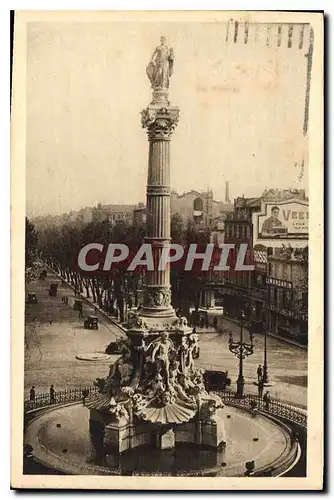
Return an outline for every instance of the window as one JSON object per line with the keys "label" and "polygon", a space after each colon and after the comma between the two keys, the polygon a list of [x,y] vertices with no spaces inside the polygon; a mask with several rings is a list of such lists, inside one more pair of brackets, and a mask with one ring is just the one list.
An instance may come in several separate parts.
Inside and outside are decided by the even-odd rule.
{"label": "window", "polygon": [[203,202],[201,198],[196,198],[193,203],[193,207],[194,211],[203,211]]}
{"label": "window", "polygon": [[279,304],[277,304],[278,300],[278,293],[277,288],[273,288],[273,302],[275,306]]}
{"label": "window", "polygon": [[283,295],[282,299],[283,299],[282,301],[282,305],[284,309],[287,309],[289,306],[289,292],[287,290],[283,290],[282,296]]}

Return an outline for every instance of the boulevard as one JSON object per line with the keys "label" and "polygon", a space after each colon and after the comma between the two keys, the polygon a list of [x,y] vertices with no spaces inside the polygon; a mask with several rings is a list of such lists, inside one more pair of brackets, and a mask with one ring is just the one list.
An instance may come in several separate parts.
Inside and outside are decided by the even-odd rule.
{"label": "boulevard", "polygon": [[[56,391],[77,387],[81,385],[92,385],[94,380],[98,377],[105,377],[108,372],[109,365],[119,356],[112,355],[108,361],[83,361],[76,359],[76,356],[85,353],[104,353],[107,345],[123,335],[119,328],[108,321],[87,302],[84,302],[83,313],[83,318],[79,318],[78,311],[73,310],[73,304],[76,297],[72,289],[55,276],[49,273],[45,280],[36,280],[26,285],[26,292],[36,292],[38,304],[26,304],[25,315],[25,377],[24,381],[25,397],[26,399],[33,384],[36,388],[36,395],[49,391],[50,385],[54,385]],[[99,319],[99,330],[86,330],[83,325],[85,317],[95,314]],[[56,297],[49,296],[49,287],[51,282],[58,283],[58,293]],[[69,300],[68,305],[63,304],[62,299],[66,295]]]}
{"label": "boulevard", "polygon": [[[85,301],[83,318],[78,318],[78,312],[73,310],[75,295],[71,288],[57,277],[49,273],[45,281],[37,280],[27,284],[27,292],[35,292],[38,300],[38,304],[26,304],[25,365],[25,397],[27,398],[32,385],[36,386],[36,394],[48,391],[52,383],[56,391],[92,384],[97,377],[104,377],[108,374],[109,365],[117,359],[117,355],[110,356],[110,359],[101,361],[84,361],[76,359],[77,355],[84,353],[104,353],[106,345],[124,335],[117,326]],[[269,387],[264,388],[273,397],[302,408],[307,408],[307,350],[295,346],[275,338],[267,337],[269,376]],[[231,379],[231,390],[236,390],[236,382],[238,371],[238,361],[228,348],[228,334],[217,332],[212,329],[198,329],[200,340],[200,356],[196,363],[197,367],[210,370],[228,371],[228,375]],[[263,335],[254,335],[254,354],[244,361],[245,393],[257,393],[257,388],[254,384],[257,380],[256,370],[259,364],[263,365],[264,339]],[[99,330],[84,330],[83,323],[85,317],[92,314],[97,315],[99,319]],[[240,326],[234,322],[225,319],[225,328],[233,333],[235,340],[239,338]],[[58,282],[58,296],[50,297],[48,291],[51,282]],[[69,304],[65,305],[61,299],[66,295],[69,299]],[[249,335],[244,329],[244,339]]]}

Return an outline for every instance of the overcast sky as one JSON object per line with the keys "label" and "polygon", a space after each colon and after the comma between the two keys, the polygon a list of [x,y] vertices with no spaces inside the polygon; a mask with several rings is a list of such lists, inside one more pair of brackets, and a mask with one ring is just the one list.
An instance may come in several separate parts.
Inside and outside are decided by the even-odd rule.
{"label": "overcast sky", "polygon": [[[235,44],[232,37],[226,44],[226,25],[203,23],[63,23],[30,23],[27,34],[27,212],[30,216],[74,210],[100,202],[108,204],[145,202],[148,145],[146,133],[141,127],[140,112],[151,101],[151,91],[145,68],[161,35],[166,35],[168,44],[174,48],[175,56],[174,74],[171,79],[170,98],[172,104],[180,107],[180,121],[171,141],[171,186],[179,192],[212,188],[216,199],[223,199],[225,181],[230,180],[230,197],[260,195],[265,187],[292,188],[307,188],[307,138],[303,138],[303,127],[308,39],[305,33],[303,50],[299,50],[297,44],[298,33],[295,29],[292,49],[287,48],[287,26],[283,27],[283,44],[277,48],[274,37],[266,47],[267,30],[251,27],[247,44],[241,38]],[[306,162],[304,172],[299,168],[302,160]]]}

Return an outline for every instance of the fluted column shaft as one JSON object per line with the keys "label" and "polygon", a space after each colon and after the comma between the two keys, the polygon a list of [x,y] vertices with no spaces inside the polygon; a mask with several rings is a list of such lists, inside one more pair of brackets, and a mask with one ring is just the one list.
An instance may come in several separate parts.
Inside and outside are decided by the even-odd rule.
{"label": "fluted column shaft", "polygon": [[143,126],[147,128],[149,141],[148,177],[147,192],[147,236],[144,241],[151,245],[154,265],[154,271],[147,271],[145,279],[143,308],[142,315],[147,316],[168,317],[176,315],[171,305],[170,278],[170,270],[168,264],[161,270],[157,270],[163,248],[169,247],[170,243],[170,144],[172,132],[177,123],[178,117],[178,108],[159,108],[155,106],[149,106],[142,114]]}

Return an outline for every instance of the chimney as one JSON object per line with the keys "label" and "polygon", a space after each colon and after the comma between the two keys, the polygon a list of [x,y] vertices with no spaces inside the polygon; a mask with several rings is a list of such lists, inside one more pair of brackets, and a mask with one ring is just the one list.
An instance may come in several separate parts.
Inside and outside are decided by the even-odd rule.
{"label": "chimney", "polygon": [[226,181],[225,184],[225,202],[229,204],[230,204],[229,191],[229,181]]}

